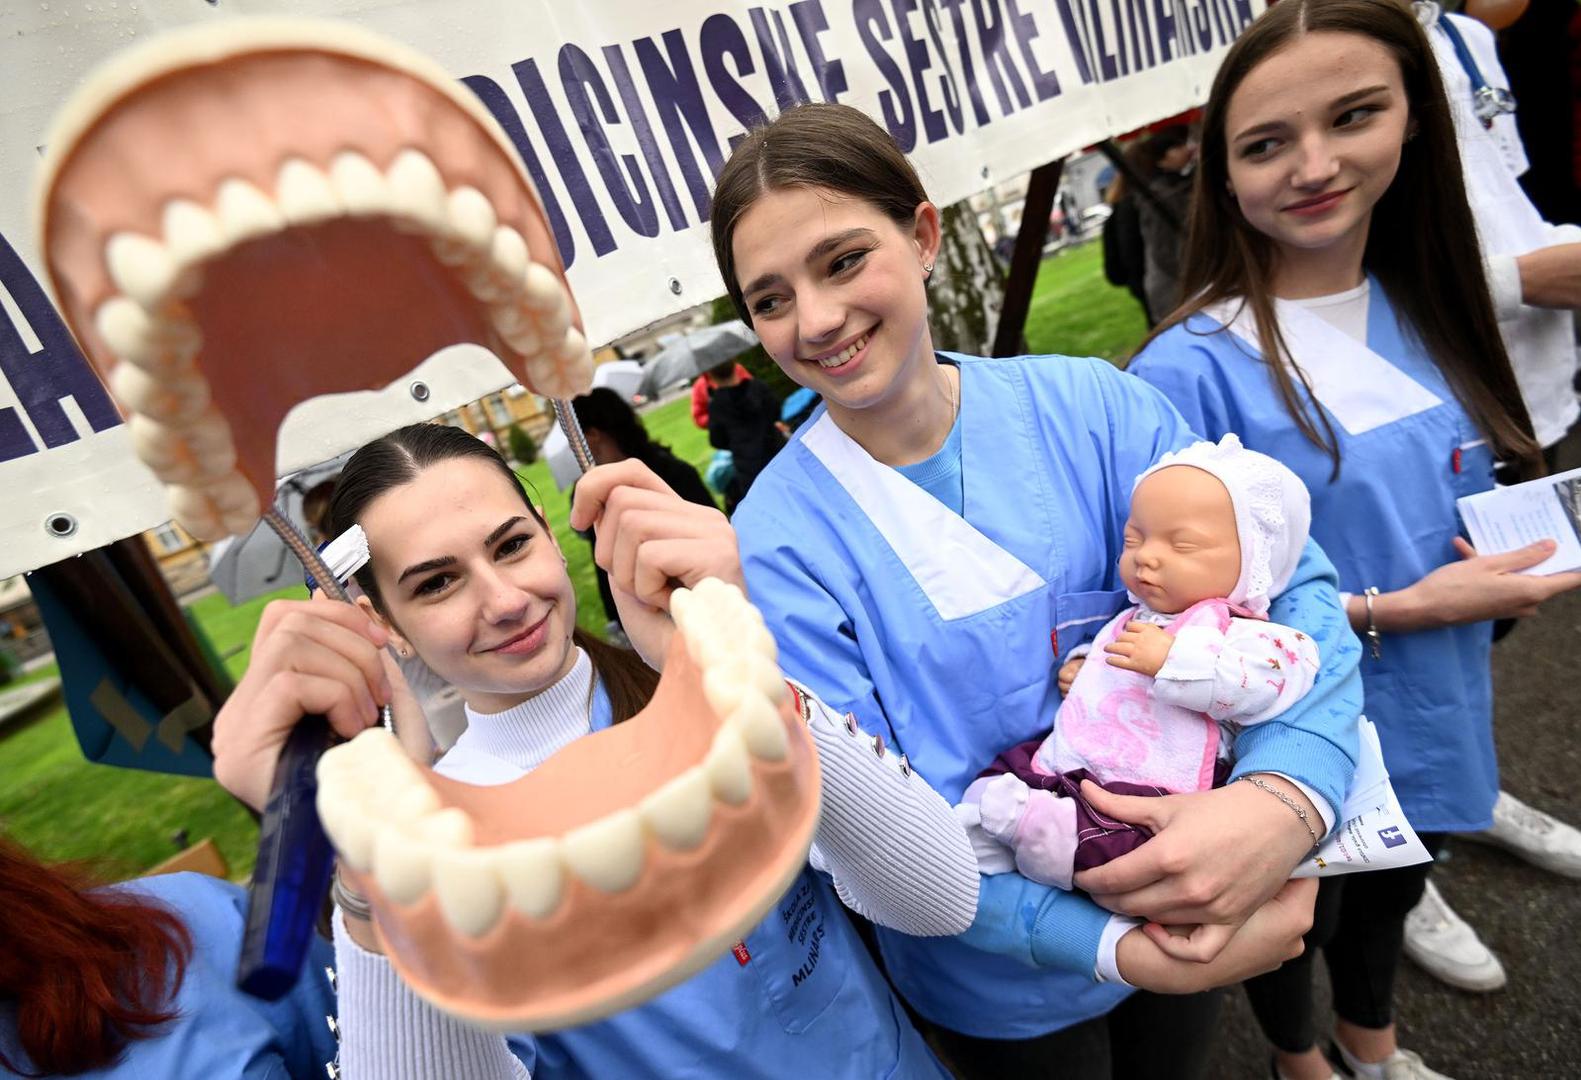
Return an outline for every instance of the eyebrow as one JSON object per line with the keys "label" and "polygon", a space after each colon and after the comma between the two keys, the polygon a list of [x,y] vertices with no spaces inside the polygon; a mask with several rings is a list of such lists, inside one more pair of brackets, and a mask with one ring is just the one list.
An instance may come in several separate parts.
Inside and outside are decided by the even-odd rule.
{"label": "eyebrow", "polygon": [[[1389,91],[1389,86],[1380,84],[1350,92],[1336,99],[1328,106],[1330,110],[1337,110],[1378,93]],[[1285,126],[1284,121],[1269,121],[1246,129],[1236,134],[1230,141],[1236,142],[1251,136],[1277,130]]]}
{"label": "eyebrow", "polygon": [[[397,586],[409,577],[454,565],[457,560],[452,556],[446,556],[414,564],[402,572],[397,580]],[[522,514],[508,519],[491,532],[481,545],[486,549],[492,546],[499,538],[526,519]]]}
{"label": "eyebrow", "polygon": [[[877,238],[872,230],[862,227],[854,227],[828,236],[812,247],[806,255],[804,262],[810,264],[820,259],[835,249],[855,239],[862,238]],[[742,295],[746,296],[765,288],[782,280],[781,275],[772,272],[761,275],[742,290]]]}

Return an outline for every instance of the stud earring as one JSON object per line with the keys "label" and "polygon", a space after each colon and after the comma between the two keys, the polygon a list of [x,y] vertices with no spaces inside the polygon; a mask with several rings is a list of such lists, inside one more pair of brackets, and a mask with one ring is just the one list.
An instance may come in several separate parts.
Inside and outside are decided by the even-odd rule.
{"label": "stud earring", "polygon": [[924,263],[923,268],[925,277],[930,277],[934,269],[934,263]]}

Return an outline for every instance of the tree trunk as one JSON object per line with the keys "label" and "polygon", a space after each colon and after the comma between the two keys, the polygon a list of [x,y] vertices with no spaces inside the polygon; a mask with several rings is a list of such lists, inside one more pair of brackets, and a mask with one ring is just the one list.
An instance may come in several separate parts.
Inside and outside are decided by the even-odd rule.
{"label": "tree trunk", "polygon": [[975,355],[990,354],[1004,297],[1004,270],[988,245],[967,199],[942,211],[942,244],[929,285],[930,320],[935,348]]}

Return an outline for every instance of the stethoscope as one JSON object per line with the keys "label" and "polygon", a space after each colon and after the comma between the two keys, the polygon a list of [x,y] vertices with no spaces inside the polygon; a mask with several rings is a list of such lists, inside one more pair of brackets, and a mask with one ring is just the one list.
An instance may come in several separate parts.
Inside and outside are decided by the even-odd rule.
{"label": "stethoscope", "polygon": [[1443,14],[1439,3],[1419,2],[1414,5],[1420,22],[1425,27],[1436,27],[1448,37],[1460,64],[1471,84],[1473,113],[1485,128],[1491,128],[1496,117],[1516,113],[1517,104],[1514,95],[1507,89],[1493,87],[1487,83],[1458,28]]}

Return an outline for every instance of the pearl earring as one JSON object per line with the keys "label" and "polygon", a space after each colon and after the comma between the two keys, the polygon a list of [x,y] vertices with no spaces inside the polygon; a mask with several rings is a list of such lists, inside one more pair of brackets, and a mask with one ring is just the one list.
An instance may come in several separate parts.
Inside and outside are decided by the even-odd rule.
{"label": "pearl earring", "polygon": [[924,263],[923,268],[925,277],[930,276],[934,269],[934,263]]}

